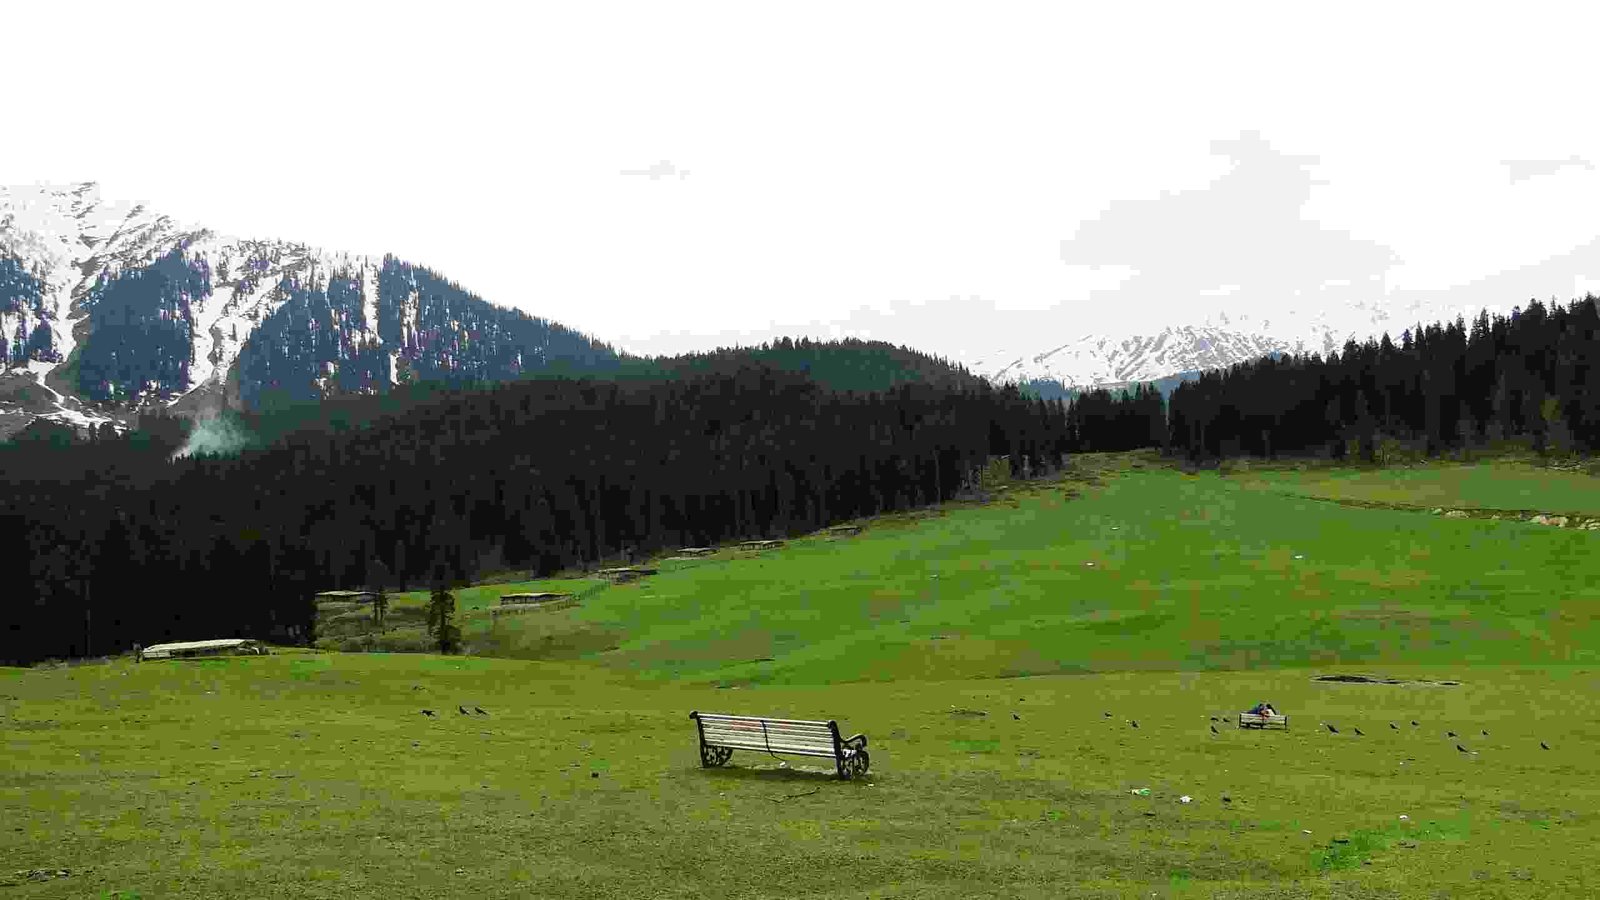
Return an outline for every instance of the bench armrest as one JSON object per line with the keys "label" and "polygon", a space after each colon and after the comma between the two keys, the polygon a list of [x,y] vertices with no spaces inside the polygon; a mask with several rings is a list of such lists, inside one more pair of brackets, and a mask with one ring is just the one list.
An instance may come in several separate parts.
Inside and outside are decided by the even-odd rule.
{"label": "bench armrest", "polygon": [[863,734],[855,734],[841,741],[841,745],[850,746],[856,749],[864,749],[867,745],[867,737]]}

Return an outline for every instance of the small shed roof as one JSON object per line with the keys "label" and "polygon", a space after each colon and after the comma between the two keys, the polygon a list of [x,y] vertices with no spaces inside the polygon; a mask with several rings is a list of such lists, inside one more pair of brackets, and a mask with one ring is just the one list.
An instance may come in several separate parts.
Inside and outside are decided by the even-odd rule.
{"label": "small shed roof", "polygon": [[252,645],[260,643],[253,639],[214,639],[210,640],[183,642],[176,642],[153,645],[142,649],[144,653],[207,649],[225,649]]}
{"label": "small shed roof", "polygon": [[548,601],[570,597],[570,593],[552,592],[533,592],[531,593],[510,593],[501,595],[501,603],[536,602]]}

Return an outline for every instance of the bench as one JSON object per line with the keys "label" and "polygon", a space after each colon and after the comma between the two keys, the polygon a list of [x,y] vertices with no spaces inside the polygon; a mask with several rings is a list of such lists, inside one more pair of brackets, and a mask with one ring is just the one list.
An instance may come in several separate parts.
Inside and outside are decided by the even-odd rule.
{"label": "bench", "polygon": [[866,735],[858,734],[842,739],[836,722],[782,719],[720,714],[704,714],[694,710],[689,717],[696,721],[700,744],[700,759],[703,767],[712,768],[725,764],[734,750],[739,750],[829,758],[835,761],[838,778],[846,780],[866,774],[870,761]]}
{"label": "bench", "polygon": [[1241,711],[1238,715],[1238,728],[1271,728],[1288,729],[1288,715],[1282,715],[1260,714]]}

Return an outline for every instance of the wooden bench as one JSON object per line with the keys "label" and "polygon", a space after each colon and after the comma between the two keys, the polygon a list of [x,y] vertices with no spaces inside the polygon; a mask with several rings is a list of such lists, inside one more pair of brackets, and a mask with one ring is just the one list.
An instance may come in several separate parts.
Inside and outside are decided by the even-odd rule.
{"label": "wooden bench", "polygon": [[1238,728],[1276,728],[1287,730],[1289,717],[1285,715],[1275,715],[1240,712],[1238,716]]}
{"label": "wooden bench", "polygon": [[833,758],[839,779],[846,780],[867,774],[870,758],[866,750],[867,738],[861,733],[842,739],[836,722],[781,719],[721,714],[703,714],[696,711],[690,713],[690,718],[696,721],[700,743],[700,759],[703,767],[711,768],[725,764],[735,749],[768,753]]}

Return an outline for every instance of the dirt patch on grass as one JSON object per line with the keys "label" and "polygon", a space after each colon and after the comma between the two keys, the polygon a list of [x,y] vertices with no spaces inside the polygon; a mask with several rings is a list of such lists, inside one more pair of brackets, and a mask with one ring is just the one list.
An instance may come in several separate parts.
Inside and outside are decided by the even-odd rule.
{"label": "dirt patch on grass", "polygon": [[1384,678],[1375,676],[1356,674],[1331,674],[1317,676],[1312,680],[1322,682],[1361,684],[1372,684],[1395,685],[1412,684],[1450,686],[1458,686],[1462,682],[1450,680],[1419,680]]}

